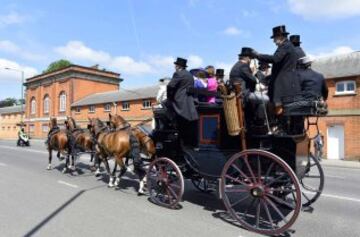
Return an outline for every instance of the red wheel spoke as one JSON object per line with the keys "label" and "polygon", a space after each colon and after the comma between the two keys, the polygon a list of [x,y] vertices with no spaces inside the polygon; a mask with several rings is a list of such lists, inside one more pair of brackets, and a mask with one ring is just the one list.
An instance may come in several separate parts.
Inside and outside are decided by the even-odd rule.
{"label": "red wheel spoke", "polygon": [[[296,209],[294,208],[296,207],[291,204],[287,202],[282,199],[271,194],[268,194],[266,195],[275,201],[280,204],[282,204],[292,209]],[[293,201],[296,202],[296,200]]]}
{"label": "red wheel spoke", "polygon": [[259,228],[260,217],[261,207],[261,198],[257,204],[256,211],[256,228]]}
{"label": "red wheel spoke", "polygon": [[230,165],[237,170],[244,178],[250,180],[250,178],[241,170],[234,164]]}
{"label": "red wheel spoke", "polygon": [[241,181],[237,178],[235,178],[229,175],[226,175],[225,177],[232,180],[233,181],[243,185],[247,187],[249,187],[249,185]]}
{"label": "red wheel spoke", "polygon": [[265,198],[265,199],[270,205],[277,213],[282,219],[285,223],[289,223],[288,222],[285,216],[284,215],[277,207],[269,198]]}
{"label": "red wheel spoke", "polygon": [[274,163],[271,163],[269,166],[268,170],[267,170],[264,179],[265,177],[265,181],[266,179],[269,175],[274,165]]}
{"label": "red wheel spoke", "polygon": [[244,201],[249,198],[249,194],[246,195],[246,196],[232,204],[231,203],[231,207],[233,207],[237,205],[243,201]]}
{"label": "red wheel spoke", "polygon": [[268,205],[266,201],[261,200],[261,202],[263,205],[267,216],[270,223],[272,229],[274,229],[274,223],[269,210]]}
{"label": "red wheel spoke", "polygon": [[228,193],[245,192],[248,192],[250,190],[244,189],[238,189],[234,188],[236,189],[225,189],[225,192]]}
{"label": "red wheel spoke", "polygon": [[244,215],[246,219],[247,214],[249,210],[249,207],[251,209],[252,208],[254,204],[256,199],[253,198],[250,204],[245,211]]}
{"label": "red wheel spoke", "polygon": [[244,158],[245,163],[249,171],[251,176],[253,179],[254,183],[257,183],[257,181],[255,177],[254,173],[250,165],[248,160],[248,156],[245,157],[247,158]]}
{"label": "red wheel spoke", "polygon": [[258,176],[258,182],[261,183],[261,167],[260,158],[258,154],[257,158],[257,162]]}
{"label": "red wheel spoke", "polygon": [[176,199],[178,195],[176,193],[170,186],[167,186],[167,190],[169,190],[170,194]]}
{"label": "red wheel spoke", "polygon": [[267,185],[265,186],[268,186],[278,181],[283,178],[288,174],[285,173],[281,175],[270,182],[265,184]]}

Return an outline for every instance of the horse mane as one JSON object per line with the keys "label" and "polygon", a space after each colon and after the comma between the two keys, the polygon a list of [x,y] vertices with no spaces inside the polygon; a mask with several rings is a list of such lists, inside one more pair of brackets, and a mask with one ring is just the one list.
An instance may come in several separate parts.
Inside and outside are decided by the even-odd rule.
{"label": "horse mane", "polygon": [[95,121],[97,127],[104,127],[105,126],[103,122],[98,118],[96,118]]}
{"label": "horse mane", "polygon": [[77,129],[77,126],[74,118],[73,117],[69,117],[69,118],[71,121],[75,129],[76,127]]}

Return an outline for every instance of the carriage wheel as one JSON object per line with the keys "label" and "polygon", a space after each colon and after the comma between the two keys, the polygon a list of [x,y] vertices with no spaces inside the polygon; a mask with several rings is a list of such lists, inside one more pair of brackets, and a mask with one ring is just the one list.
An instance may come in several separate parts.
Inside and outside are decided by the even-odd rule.
{"label": "carriage wheel", "polygon": [[310,154],[308,158],[308,163],[306,167],[306,171],[304,175],[300,180],[300,182],[303,188],[302,194],[304,198],[303,208],[304,207],[308,207],[309,206],[317,200],[320,196],[324,187],[324,179],[325,179],[323,170],[320,163],[318,159],[311,154]]}
{"label": "carriage wheel", "polygon": [[147,183],[151,201],[159,205],[164,206],[170,208],[177,208],[178,204],[182,198],[184,190],[184,179],[182,174],[179,168],[176,163],[169,159],[164,157],[156,159],[150,164],[147,175]]}
{"label": "carriage wheel", "polygon": [[260,150],[246,150],[232,156],[224,166],[221,177],[220,190],[224,204],[231,216],[248,230],[267,235],[278,235],[286,231],[295,221],[298,216],[301,209],[301,193],[300,184],[295,174],[288,164],[277,156],[269,152]]}
{"label": "carriage wheel", "polygon": [[200,191],[205,193],[209,193],[213,191],[209,189],[209,184],[208,180],[205,179],[201,177],[197,177],[199,178],[192,178],[191,181],[195,188],[196,188]]}

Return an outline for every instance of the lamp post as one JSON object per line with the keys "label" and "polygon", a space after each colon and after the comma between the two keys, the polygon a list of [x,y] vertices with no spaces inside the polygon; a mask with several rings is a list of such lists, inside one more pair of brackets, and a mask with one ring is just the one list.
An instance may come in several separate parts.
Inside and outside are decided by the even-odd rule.
{"label": "lamp post", "polygon": [[5,68],[6,70],[10,70],[20,72],[21,74],[21,126],[23,123],[23,116],[24,112],[23,109],[24,95],[23,91],[24,77],[24,71],[22,70],[6,67]]}

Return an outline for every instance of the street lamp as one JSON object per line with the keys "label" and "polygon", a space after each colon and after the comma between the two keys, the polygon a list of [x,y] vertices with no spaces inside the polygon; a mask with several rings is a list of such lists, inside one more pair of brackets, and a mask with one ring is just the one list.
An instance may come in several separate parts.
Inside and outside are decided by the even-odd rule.
{"label": "street lamp", "polygon": [[24,96],[23,92],[24,76],[24,71],[22,70],[6,67],[3,69],[9,70],[16,71],[21,73],[21,124],[23,124],[23,112],[24,114],[23,107]]}

